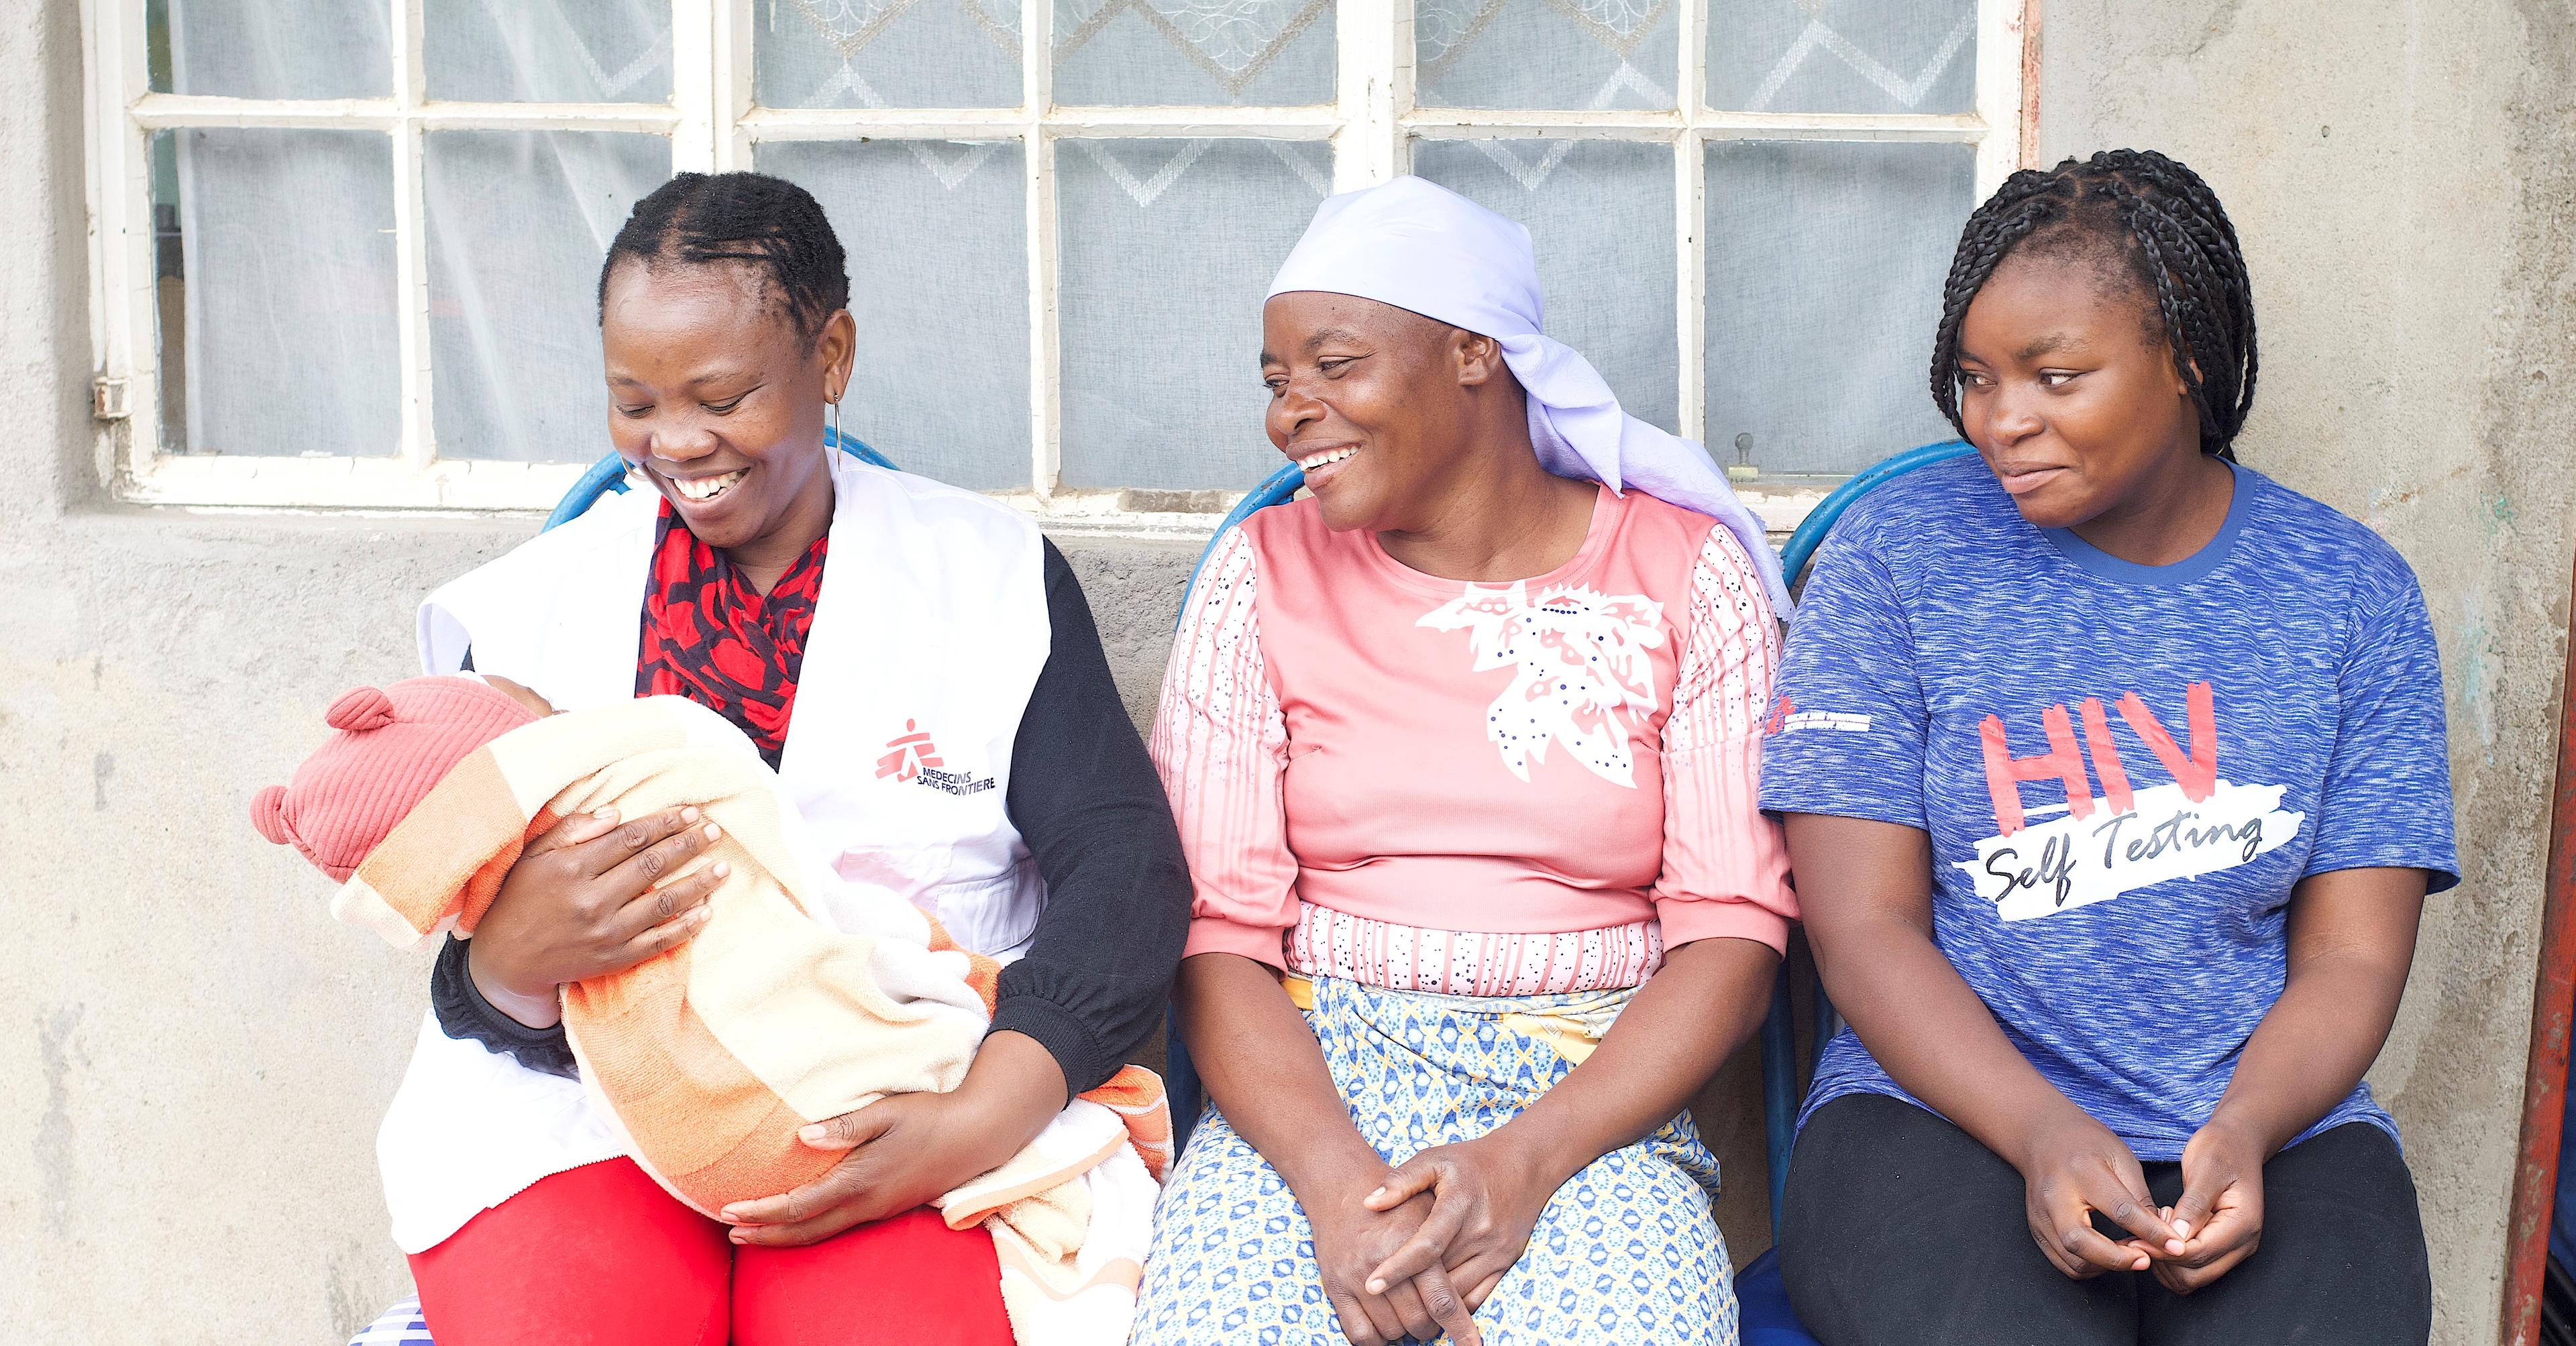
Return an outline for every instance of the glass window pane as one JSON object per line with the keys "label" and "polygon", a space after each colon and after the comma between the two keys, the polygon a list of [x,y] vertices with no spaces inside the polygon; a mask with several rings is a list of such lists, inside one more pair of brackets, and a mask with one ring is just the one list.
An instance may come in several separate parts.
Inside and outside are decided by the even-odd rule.
{"label": "glass window pane", "polygon": [[1025,156],[1019,144],[875,140],[867,142],[771,142],[758,147],[758,168],[800,182],[822,202],[847,253],[858,336],[854,377],[842,408],[842,426],[906,469],[967,488],[1027,490],[1032,486]]}
{"label": "glass window pane", "polygon": [[1418,103],[1424,106],[1566,109],[1670,109],[1679,74],[1677,0],[1418,0],[1415,16]]}
{"label": "glass window pane", "polygon": [[1055,97],[1060,104],[1285,105],[1329,103],[1336,97],[1333,0],[1055,0]]}
{"label": "glass window pane", "polygon": [[1066,486],[1246,490],[1284,463],[1263,432],[1264,394],[1259,379],[1260,306],[1269,281],[1331,187],[1329,147],[1321,143],[1236,140],[1139,139],[1062,141],[1057,151],[1062,249],[1059,312],[1063,373],[1062,481]]}
{"label": "glass window pane", "polygon": [[669,0],[425,0],[423,58],[429,98],[474,101],[623,102],[663,103],[670,100],[672,19]]}
{"label": "glass window pane", "polygon": [[381,133],[301,130],[193,129],[170,133],[178,199],[174,222],[184,297],[164,296],[163,315],[179,306],[187,452],[256,455],[375,456],[398,452],[400,431],[397,293],[390,139]]}
{"label": "glass window pane", "polygon": [[436,442],[441,457],[522,461],[591,461],[607,451],[606,405],[594,294],[601,260],[634,204],[670,176],[670,143],[657,135],[496,131],[432,133],[423,140]]}
{"label": "glass window pane", "polygon": [[757,103],[774,107],[1019,107],[1023,103],[1019,30],[1020,0],[755,0],[754,62]]}
{"label": "glass window pane", "polygon": [[156,0],[147,18],[147,38],[166,43],[166,60],[152,60],[155,89],[191,95],[307,99],[390,96],[389,6],[381,0]]}
{"label": "glass window pane", "polygon": [[1416,141],[1414,171],[1530,228],[1537,256],[1548,334],[1585,355],[1605,377],[1627,412],[1672,430],[1678,419],[1677,292],[1673,149],[1658,143],[1558,140]]}
{"label": "glass window pane", "polygon": [[1870,113],[1955,113],[1973,110],[1977,41],[1975,0],[1709,0],[1707,94],[1711,107],[1740,111]]}
{"label": "glass window pane", "polygon": [[1973,205],[1973,149],[1963,144],[1806,142],[1715,142],[1707,150],[1707,442],[1721,463],[1749,462],[1767,476],[1849,473],[1901,449],[1952,437],[1953,431],[1931,404],[1925,377],[1945,281],[1960,227]]}
{"label": "glass window pane", "polygon": [[186,289],[177,164],[177,132],[161,131],[151,137],[151,185],[155,248],[155,336],[159,370],[160,453],[179,453],[187,451],[187,363],[185,353]]}

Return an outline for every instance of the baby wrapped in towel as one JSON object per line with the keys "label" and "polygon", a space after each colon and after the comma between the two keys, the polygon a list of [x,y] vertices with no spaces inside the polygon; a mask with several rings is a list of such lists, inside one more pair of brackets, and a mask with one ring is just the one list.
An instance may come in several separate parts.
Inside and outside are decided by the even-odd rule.
{"label": "baby wrapped in towel", "polygon": [[[253,801],[253,822],[271,842],[290,843],[341,884],[333,914],[411,948],[448,929],[469,936],[526,843],[566,816],[612,808],[629,817],[695,804],[722,834],[663,882],[720,862],[727,866],[696,938],[632,968],[563,986],[563,1024],[585,1087],[639,1165],[682,1202],[709,1216],[735,1201],[773,1196],[818,1177],[842,1157],[801,1143],[798,1129],[897,1093],[955,1089],[989,1023],[999,965],[955,945],[932,917],[890,892],[850,883],[801,858],[794,807],[746,737],[718,714],[681,697],[659,696],[545,716],[496,686],[471,675],[421,678],[345,693],[325,715],[336,734],[298,769],[291,786],[264,788]],[[1133,1065],[1073,1102],[1018,1157],[934,1201],[953,1229],[981,1223],[997,1241],[1004,1299],[1019,1342],[1124,1342],[1170,1130],[1159,1078]]]}

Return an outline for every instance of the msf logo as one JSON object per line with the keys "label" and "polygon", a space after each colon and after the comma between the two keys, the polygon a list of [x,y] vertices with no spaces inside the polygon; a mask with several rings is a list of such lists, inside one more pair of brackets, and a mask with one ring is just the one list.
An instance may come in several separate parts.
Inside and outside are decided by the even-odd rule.
{"label": "msf logo", "polygon": [[889,751],[877,760],[876,778],[910,782],[921,776],[923,768],[937,768],[945,764],[929,734],[917,730],[917,723],[909,718],[905,723],[905,733],[890,740],[886,745]]}

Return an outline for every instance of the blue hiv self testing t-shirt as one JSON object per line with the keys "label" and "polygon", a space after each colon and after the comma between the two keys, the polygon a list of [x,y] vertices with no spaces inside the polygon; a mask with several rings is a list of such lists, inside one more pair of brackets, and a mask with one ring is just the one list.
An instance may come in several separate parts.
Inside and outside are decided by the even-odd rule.
{"label": "blue hiv self testing t-shirt", "polygon": [[[2356,867],[2421,867],[2437,892],[2458,882],[2435,639],[2412,571],[2388,544],[2358,523],[2239,466],[2225,525],[2197,555],[2164,567],[2124,563],[2064,531],[2033,527],[1975,457],[1916,470],[1856,503],[1822,548],[1789,637],[1761,770],[1767,810],[1875,819],[1927,830],[1935,853],[1935,943],[2043,1077],[2150,1161],[2172,1161],[2220,1101],[2246,1041],[2285,986],[2287,904],[2304,875]],[[1847,1028],[1824,1049],[1804,1113],[1854,1091],[1907,1098]],[[2396,1129],[2362,1086],[2306,1134],[2356,1120]]]}

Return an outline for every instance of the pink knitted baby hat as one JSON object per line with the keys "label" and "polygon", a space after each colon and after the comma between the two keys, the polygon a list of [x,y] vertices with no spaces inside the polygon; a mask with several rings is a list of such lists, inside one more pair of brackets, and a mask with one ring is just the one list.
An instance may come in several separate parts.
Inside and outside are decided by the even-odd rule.
{"label": "pink knitted baby hat", "polygon": [[345,882],[364,859],[458,762],[486,743],[538,718],[508,695],[474,678],[424,677],[397,682],[386,688],[360,687],[342,694],[326,712],[325,721],[338,732],[299,767],[289,786],[266,786],[252,800],[251,813],[255,828],[271,843],[291,844],[335,881]]}

